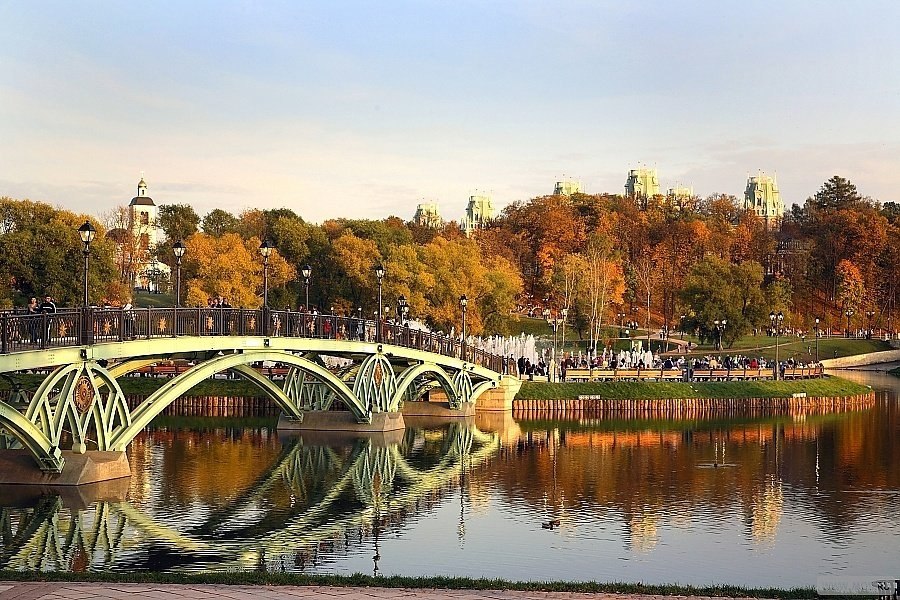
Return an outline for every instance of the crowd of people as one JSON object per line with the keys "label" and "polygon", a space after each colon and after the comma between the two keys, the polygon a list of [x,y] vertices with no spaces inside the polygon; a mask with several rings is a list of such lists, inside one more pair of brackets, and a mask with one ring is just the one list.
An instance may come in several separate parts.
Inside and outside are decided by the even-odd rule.
{"label": "crowd of people", "polygon": [[[765,358],[744,355],[664,356],[642,349],[639,345],[635,345],[629,350],[619,350],[605,349],[595,356],[567,354],[559,361],[560,379],[565,381],[567,371],[574,369],[617,370],[673,370],[677,371],[696,370],[770,370],[774,368],[774,362]],[[522,355],[517,361],[519,377],[550,376],[552,359],[547,362],[541,359],[534,363]],[[804,362],[793,356],[779,362],[779,369],[782,373],[787,369],[819,366],[813,361]]]}

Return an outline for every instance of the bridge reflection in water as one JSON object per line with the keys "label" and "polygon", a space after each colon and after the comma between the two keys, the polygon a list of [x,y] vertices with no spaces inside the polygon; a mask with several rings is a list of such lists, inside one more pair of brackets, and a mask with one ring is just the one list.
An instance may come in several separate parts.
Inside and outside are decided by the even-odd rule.
{"label": "bridge reflection in water", "polygon": [[[156,570],[285,569],[287,559],[292,571],[315,559],[319,547],[346,548],[375,536],[375,568],[377,573],[377,538],[379,530],[430,502],[458,484],[465,471],[477,468],[499,450],[499,435],[479,431],[470,420],[446,424],[440,429],[408,430],[357,438],[325,433],[281,436],[282,448],[275,461],[243,490],[198,516],[196,507],[184,506],[186,512],[159,517],[141,508],[142,492],[153,473],[145,469],[134,477],[74,488],[41,489],[21,486],[4,488],[0,511],[0,569],[45,571],[124,570]],[[139,445],[133,459],[141,460]],[[157,432],[165,443],[165,430]]]}

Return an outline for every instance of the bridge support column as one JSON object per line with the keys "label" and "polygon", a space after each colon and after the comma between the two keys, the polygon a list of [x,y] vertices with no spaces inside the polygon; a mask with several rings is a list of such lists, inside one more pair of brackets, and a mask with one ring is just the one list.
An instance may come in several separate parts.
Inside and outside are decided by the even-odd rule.
{"label": "bridge support column", "polygon": [[48,485],[57,486],[75,486],[123,478],[131,475],[130,467],[125,452],[111,451],[88,451],[81,453],[65,450],[61,452],[66,465],[61,473],[49,473],[35,469],[34,458],[28,450],[2,450],[0,454],[0,484]]}
{"label": "bridge support column", "polygon": [[478,412],[489,411],[512,412],[513,400],[521,387],[522,382],[518,377],[510,376],[503,376],[498,386],[494,388],[487,390],[478,397],[476,407]]}
{"label": "bridge support column", "polygon": [[303,420],[294,420],[282,415],[278,420],[277,430],[296,431],[312,430],[317,431],[337,431],[367,433],[376,432],[385,432],[405,429],[405,423],[401,412],[380,412],[372,414],[371,422],[361,424],[350,411],[310,411],[303,413]]}

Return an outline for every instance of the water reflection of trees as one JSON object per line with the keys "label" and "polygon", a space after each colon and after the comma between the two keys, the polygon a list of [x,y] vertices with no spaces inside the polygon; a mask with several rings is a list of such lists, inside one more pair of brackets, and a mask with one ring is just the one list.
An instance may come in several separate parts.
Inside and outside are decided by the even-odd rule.
{"label": "water reflection of trees", "polygon": [[900,449],[895,432],[900,425],[895,404],[883,404],[874,410],[799,418],[772,418],[736,424],[695,422],[691,423],[643,422],[641,429],[610,427],[606,421],[569,422],[524,433],[518,445],[502,449],[494,472],[477,474],[477,478],[497,477],[509,502],[523,501],[550,514],[621,513],[635,547],[652,546],[659,514],[676,515],[683,519],[713,521],[739,509],[751,539],[772,539],[780,522],[786,495],[812,515],[826,533],[845,532],[870,515],[875,504],[884,500],[882,496],[858,492],[900,489]]}

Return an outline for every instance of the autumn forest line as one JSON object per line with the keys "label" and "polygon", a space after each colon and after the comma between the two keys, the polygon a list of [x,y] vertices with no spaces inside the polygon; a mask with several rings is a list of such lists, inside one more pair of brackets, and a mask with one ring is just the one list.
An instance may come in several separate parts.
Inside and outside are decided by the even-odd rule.
{"label": "autumn forest line", "polygon": [[306,302],[301,267],[311,266],[310,305],[344,314],[361,308],[371,315],[378,289],[373,266],[384,265],[383,298],[386,307],[395,307],[401,294],[408,300],[411,316],[445,331],[460,324],[459,296],[468,296],[467,325],[471,333],[516,333],[515,316],[527,308],[550,309],[555,317],[566,308],[569,325],[586,338],[598,338],[604,327],[626,321],[693,331],[707,341],[716,334],[715,321],[727,320],[724,343],[769,324],[769,312],[783,312],[785,329],[812,331],[817,316],[823,328],[844,329],[850,312],[850,329],[894,330],[900,278],[900,206],[862,197],[851,182],[835,175],[804,202],[793,206],[779,229],[771,229],[752,212],[743,211],[736,197],[720,194],[686,200],[675,206],[660,197],[644,201],[606,194],[539,197],[510,204],[494,222],[467,239],[454,222],[433,230],[392,216],[382,220],[336,219],[313,225],[289,209],[249,209],[236,216],[217,208],[201,218],[188,204],[160,205],[158,223],[167,240],[150,249],[142,245],[140,231],[128,228],[128,207],[120,207],[98,218],[73,213],[44,203],[0,197],[0,301],[6,308],[23,305],[30,296],[51,294],[63,305],[78,305],[82,290],[81,246],[76,229],[88,217],[100,232],[91,248],[90,301],[121,303],[131,300],[135,271],[154,257],[174,269],[173,243],[182,239],[187,248],[181,267],[183,306],[205,305],[209,297],[224,296],[235,308],[261,305],[263,269],[258,247],[267,238],[276,246],[268,266],[269,306],[298,308]]}

